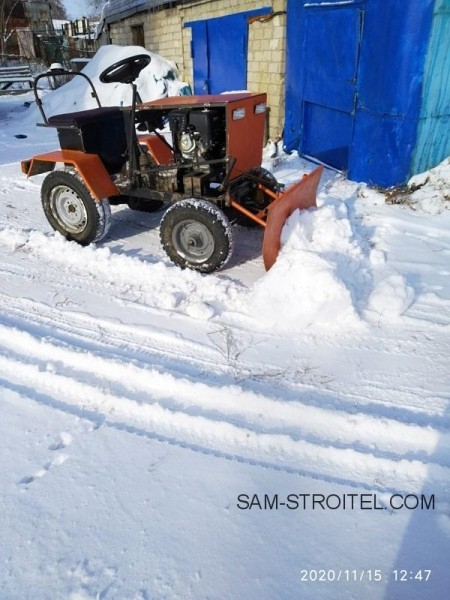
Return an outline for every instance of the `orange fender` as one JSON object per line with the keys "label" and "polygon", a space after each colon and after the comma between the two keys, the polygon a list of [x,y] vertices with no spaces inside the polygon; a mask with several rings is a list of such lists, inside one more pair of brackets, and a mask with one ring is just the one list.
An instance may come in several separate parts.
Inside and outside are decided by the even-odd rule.
{"label": "orange fender", "polygon": [[155,161],[157,165],[161,165],[170,164],[174,162],[173,153],[167,144],[164,143],[157,135],[153,134],[146,134],[148,135],[138,136],[138,143],[145,143],[150,154]]}
{"label": "orange fender", "polygon": [[57,150],[50,152],[34,156],[32,159],[23,161],[21,163],[22,172],[28,177],[50,171],[54,169],[56,163],[62,163],[74,166],[80,175],[93,197],[97,200],[121,194],[120,192],[112,181],[110,176],[98,155],[72,150]]}

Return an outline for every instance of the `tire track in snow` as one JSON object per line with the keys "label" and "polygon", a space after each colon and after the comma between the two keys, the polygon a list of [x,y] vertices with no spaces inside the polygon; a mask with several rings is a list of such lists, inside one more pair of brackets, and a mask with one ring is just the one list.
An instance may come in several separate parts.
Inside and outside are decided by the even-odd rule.
{"label": "tire track in snow", "polygon": [[356,446],[361,449],[395,457],[406,456],[428,459],[433,455],[433,461],[450,467],[450,434],[440,431],[359,413],[349,414],[342,411],[312,406],[302,403],[300,399],[290,402],[244,389],[238,385],[213,385],[165,372],[153,365],[143,367],[97,356],[91,352],[75,352],[71,349],[59,347],[49,342],[39,340],[26,333],[16,332],[12,335],[11,330],[0,325],[0,342],[20,362],[33,361],[45,370],[50,362],[52,371],[62,362],[60,369],[74,378],[92,382],[93,386],[101,388],[114,386],[114,390],[140,401],[144,401],[148,398],[155,399],[170,409],[181,409],[189,414],[201,414],[215,420],[225,420],[249,427],[261,432],[286,433],[295,439],[305,438],[320,444],[324,440],[340,447]]}
{"label": "tire track in snow", "polygon": [[[424,460],[431,460],[430,469],[447,469],[450,443],[437,428],[443,421],[430,415],[434,428],[427,428],[393,419],[383,418],[381,414],[370,415],[349,410],[342,398],[333,400],[341,405],[327,408],[299,402],[303,392],[298,392],[293,402],[245,390],[238,386],[225,386],[194,383],[188,379],[187,366],[190,361],[214,377],[226,375],[230,366],[217,364],[223,356],[215,349],[174,334],[173,327],[140,331],[139,327],[96,318],[77,312],[56,310],[43,302],[14,298],[14,303],[5,293],[1,299],[5,315],[15,315],[30,322],[29,312],[34,322],[51,329],[59,338],[56,344],[47,341],[39,346],[37,354],[30,354],[30,349],[38,338],[22,338],[19,345],[11,346],[11,329],[5,332],[4,345],[9,351],[2,361],[5,379],[12,384],[38,390],[56,401],[62,392],[62,381],[67,388],[78,387],[77,377],[83,379],[88,397],[108,396],[107,411],[95,405],[88,409],[110,420],[109,410],[122,415],[124,405],[132,407],[128,416],[113,422],[124,429],[139,428],[153,436],[165,436],[177,443],[243,460],[258,462],[257,451],[259,445],[273,447],[275,460],[266,453],[265,463],[273,467],[295,469],[284,456],[297,456],[304,471],[309,461],[326,477],[340,470],[338,456],[347,456],[343,464],[350,468],[350,455],[358,465],[357,480],[373,486],[373,474],[384,462],[392,472],[399,465],[415,466],[421,474],[427,466]],[[146,273],[146,263],[128,259],[122,259],[89,249],[85,255],[101,261],[87,269],[79,264],[80,248],[64,245],[67,255],[57,255],[55,265],[51,264],[52,253],[61,248],[61,240],[18,230],[17,245],[12,250],[26,252],[25,258],[44,262],[44,270],[38,271],[48,281],[55,281],[71,290],[93,287],[100,300],[107,297],[104,286],[113,284],[114,300],[132,308],[135,304],[117,297],[121,285],[134,285]],[[168,375],[155,367],[155,342],[160,351],[180,364],[178,375]],[[12,264],[7,268],[11,277],[27,276],[32,279],[36,274]],[[112,349],[113,360],[85,351],[93,342],[107,352]],[[66,401],[66,409],[83,410],[82,394]],[[148,304],[145,295],[139,309],[155,316],[164,312]],[[52,367],[55,371],[46,372],[42,354],[44,347]],[[249,436],[256,440],[250,452],[243,441]],[[133,266],[132,273],[124,275],[123,264]],[[150,368],[128,363],[137,359],[141,364],[150,363]],[[361,459],[369,462],[367,469],[359,468]],[[53,396],[51,385],[56,382],[59,392]],[[14,379],[16,370],[22,377]],[[113,262],[113,272],[107,271]],[[187,318],[176,314],[177,319]],[[62,337],[55,328],[63,332]]]}
{"label": "tire track in snow", "polygon": [[[39,276],[40,265],[44,264],[42,276],[46,281],[58,284],[58,288],[66,288],[69,293],[77,289],[80,293],[92,290],[101,302],[102,297],[111,302],[111,296],[116,303],[143,314],[157,312],[168,315],[176,313],[178,317],[186,317],[186,307],[194,286],[201,290],[211,286],[199,285],[198,273],[164,270],[165,279],[163,287],[159,283],[154,290],[148,283],[155,273],[157,280],[162,276],[159,267],[165,267],[138,258],[112,252],[106,248],[97,249],[93,247],[81,248],[74,243],[68,243],[61,238],[39,232],[10,227],[0,233],[0,244],[16,256],[22,257],[22,265],[15,263],[1,268],[6,274],[19,279],[27,278],[32,280]],[[235,296],[241,288],[234,280],[219,276],[211,276],[212,292],[208,292],[199,300],[199,304],[208,304],[215,295],[229,299],[229,295]],[[243,322],[240,328],[255,325],[247,316],[239,315]],[[334,340],[338,348],[346,348],[345,339]],[[161,288],[166,287],[170,290],[164,298],[160,298]],[[414,322],[415,332],[420,322],[415,319],[408,319]],[[30,269],[31,261],[35,261],[36,269]],[[370,343],[370,351],[374,351],[372,339]],[[153,293],[157,295],[158,301],[154,302]],[[203,325],[208,322],[200,319],[199,323]],[[431,355],[427,346],[427,358]],[[218,307],[219,314],[224,307]],[[427,321],[426,329],[430,328]],[[384,346],[381,351],[385,352]]]}
{"label": "tire track in snow", "polygon": [[[137,402],[124,397],[116,396],[63,376],[41,372],[35,365],[26,365],[0,357],[0,372],[3,377],[13,375],[22,390],[37,390],[50,398],[46,403],[63,410],[68,410],[84,417],[87,411],[104,420],[104,424],[127,431],[214,455],[280,470],[313,476],[350,485],[360,485],[381,491],[431,491],[436,494],[449,494],[450,469],[436,465],[402,459],[397,462],[362,454],[350,448],[345,450],[313,444],[302,440],[292,440],[289,436],[278,434],[262,434],[224,422],[214,422],[204,417],[194,417],[181,412],[170,411],[157,403],[150,405]],[[338,477],[336,473],[348,473],[349,477]]]}
{"label": "tire track in snow", "polygon": [[[203,333],[195,339],[191,339],[192,323],[189,317],[176,315],[167,317],[149,309],[146,313],[152,324],[151,329],[115,321],[107,318],[99,318],[73,310],[51,306],[46,303],[24,298],[19,298],[0,293],[0,322],[30,331],[39,336],[54,337],[55,333],[60,337],[57,343],[73,345],[146,364],[149,360],[171,370],[180,371],[193,376],[207,372],[215,379],[234,380],[230,370],[230,364],[223,350],[214,343],[205,344],[205,340],[211,342],[210,332],[221,325],[200,321],[195,328]],[[372,398],[381,396],[376,382],[360,384],[358,394],[349,389],[345,396],[339,391],[323,390],[312,382],[299,382],[289,377],[289,371],[277,377],[277,365],[265,364],[261,373],[261,365],[246,361],[240,355],[238,379],[246,380],[246,386],[254,389],[269,388],[272,394],[281,395],[288,401],[295,400],[300,394],[305,403],[353,414],[358,411],[384,418],[442,429],[449,426],[449,418],[430,408],[429,398],[422,398],[423,390],[412,387],[391,391],[395,402],[391,404],[388,400],[374,402]],[[397,404],[398,392],[402,393],[402,404]],[[275,374],[274,384],[270,382],[271,372]],[[175,317],[177,333],[173,333]],[[272,344],[268,335],[267,343]],[[51,294],[49,300],[55,301]]]}
{"label": "tire track in snow", "polygon": [[[0,293],[0,322],[16,331],[23,329],[38,337],[57,338],[57,346],[74,346],[82,351],[91,348],[119,359],[147,364],[149,360],[155,361],[162,366],[169,366],[176,369],[176,365],[183,361],[186,369],[190,362],[193,370],[208,369],[218,365],[218,350],[213,348],[208,348],[194,340],[188,339],[165,328],[163,323],[157,329],[154,325],[151,330],[95,317],[78,312],[58,309],[46,304],[25,298],[10,300],[8,296]],[[181,357],[189,357],[185,361]]]}
{"label": "tire track in snow", "polygon": [[[230,367],[220,350],[195,340],[186,338],[163,328],[150,330],[87,316],[77,312],[69,312],[27,299],[12,299],[0,293],[0,324],[15,330],[14,336],[4,336],[5,342],[17,336],[17,331],[22,330],[37,339],[44,337],[52,341],[58,357],[62,348],[70,347],[120,362],[137,364],[146,369],[149,364],[161,371],[170,371],[175,375],[193,380],[207,376],[214,385],[231,385],[236,382],[235,374],[230,372]],[[384,420],[416,426],[422,431],[427,427],[440,432],[448,428],[449,422],[445,415],[425,413],[426,406],[419,411],[412,405],[408,409],[385,402],[376,404],[370,400],[375,388],[367,386],[366,397],[349,390],[346,397],[310,384],[287,381],[285,376],[271,384],[270,378],[258,380],[258,367],[240,357],[239,364],[239,378],[245,380],[245,388],[280,398],[286,406],[300,399],[304,405],[324,409],[346,415],[350,422],[354,415],[367,415],[369,419]],[[414,396],[416,390],[410,389],[407,394]],[[270,365],[265,365],[265,371],[270,370]]]}
{"label": "tire track in snow", "polygon": [[[64,410],[89,411],[124,429],[138,429],[153,437],[161,438],[197,449],[269,466],[303,472],[312,471],[329,478],[347,468],[354,482],[383,489],[419,489],[424,482],[440,489],[450,480],[450,469],[437,464],[435,449],[438,440],[441,451],[438,457],[448,456],[449,440],[443,441],[442,434],[360,415],[344,415],[295,403],[285,403],[231,386],[218,388],[193,382],[151,369],[146,369],[55,346],[45,341],[41,342],[28,334],[17,332],[12,336],[8,328],[0,327],[2,344],[16,346],[16,355],[0,356],[0,373],[6,382],[50,396]],[[432,461],[425,463],[412,457],[406,459],[402,454],[414,451],[417,456],[417,448]],[[127,383],[127,390],[111,390],[111,382],[119,385],[124,378]],[[55,361],[47,371],[45,361]],[[78,372],[85,383],[75,381]],[[56,362],[60,364],[61,375],[56,372]],[[383,445],[388,449],[387,456],[383,456]],[[377,457],[370,449],[379,450]]]}

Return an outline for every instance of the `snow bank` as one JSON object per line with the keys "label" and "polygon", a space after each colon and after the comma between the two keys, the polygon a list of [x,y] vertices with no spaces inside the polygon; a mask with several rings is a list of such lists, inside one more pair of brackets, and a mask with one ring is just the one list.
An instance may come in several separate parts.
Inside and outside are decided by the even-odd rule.
{"label": "snow bank", "polygon": [[[92,80],[97,92],[102,106],[115,106],[131,104],[131,88],[130,84],[114,83],[105,84],[100,82],[99,75],[110,65],[127,57],[139,54],[148,54],[152,59],[149,65],[142,70],[136,82],[138,91],[143,101],[149,101],[168,96],[180,95],[186,92],[188,87],[186,83],[179,80],[177,67],[174,63],[139,46],[124,46],[110,45],[102,46],[82,71]],[[95,99],[91,96],[91,90],[84,78],[76,75],[71,81],[52,92],[45,95],[43,99],[44,110],[48,116],[93,108],[97,106]]]}
{"label": "snow bank", "polygon": [[326,325],[330,331],[356,325],[359,321],[351,288],[354,274],[363,258],[361,249],[354,238],[346,207],[343,202],[325,204],[321,208],[304,211],[297,211],[288,219],[282,234],[282,249],[275,264],[265,276],[255,284],[250,303],[256,310],[264,323],[286,333],[299,330],[316,325]]}
{"label": "snow bank", "polygon": [[222,313],[225,308],[229,308],[238,303],[241,294],[246,292],[246,288],[226,278],[210,277],[188,269],[182,270],[167,261],[158,261],[152,264],[125,254],[115,254],[107,247],[97,247],[93,244],[85,248],[74,242],[68,242],[58,233],[47,235],[39,231],[5,227],[0,229],[0,246],[5,248],[10,252],[16,252],[19,248],[42,262],[51,261],[53,265],[57,265],[69,276],[79,276],[81,272],[86,279],[90,278],[94,281],[102,281],[111,286],[128,302],[138,305],[154,306],[160,311],[184,313],[195,319],[206,321]]}
{"label": "snow bank", "polygon": [[429,214],[437,214],[446,209],[450,209],[450,156],[440,164],[426,172],[413,176],[408,183],[408,188],[413,190],[409,197],[410,202],[416,207]]}
{"label": "snow bank", "polygon": [[381,281],[377,284],[369,299],[368,308],[384,316],[400,316],[410,307],[414,300],[415,296],[414,290],[407,284],[403,276],[396,274],[392,274]]}

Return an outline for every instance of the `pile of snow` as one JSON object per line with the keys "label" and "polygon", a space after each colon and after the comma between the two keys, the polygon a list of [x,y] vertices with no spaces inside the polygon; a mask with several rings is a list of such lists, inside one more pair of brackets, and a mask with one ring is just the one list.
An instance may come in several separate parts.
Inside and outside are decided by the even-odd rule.
{"label": "pile of snow", "polygon": [[[102,106],[112,106],[129,105],[131,101],[131,88],[130,84],[114,83],[105,84],[100,82],[99,75],[109,66],[128,57],[140,54],[147,54],[152,57],[150,64],[142,70],[136,82],[138,91],[143,101],[149,101],[169,96],[173,96],[186,94],[188,90],[188,85],[180,80],[175,63],[167,60],[156,54],[151,52],[140,46],[126,46],[109,45],[101,47],[95,55],[82,70],[92,81],[99,97]],[[69,112],[84,110],[97,107],[96,101],[91,94],[91,89],[83,77],[75,76],[71,81],[45,96],[42,101],[47,116]]]}
{"label": "pile of snow", "polygon": [[[358,219],[350,213],[352,204],[366,197],[369,212],[386,201],[377,190],[359,189],[351,182],[327,179],[330,175],[324,172],[325,183],[318,198],[319,207],[305,211],[296,211],[286,223],[282,236],[282,248],[275,264],[254,286],[249,295],[249,305],[258,315],[265,328],[285,333],[318,330],[333,334],[357,329],[378,318],[396,320],[407,312],[420,297],[420,288],[415,289],[411,283],[414,279],[405,276],[386,264],[386,254],[380,241],[381,228],[369,230],[364,223],[360,232]],[[410,179],[408,186],[411,191],[406,204],[419,213],[438,214],[450,208],[450,157],[436,167]],[[293,162],[280,155],[273,163],[278,177],[284,173],[283,164],[291,166]],[[386,232],[397,226],[385,220]]]}
{"label": "pile of snow", "polygon": [[380,281],[376,286],[369,299],[369,303],[368,308],[383,316],[400,316],[410,307],[414,300],[415,296],[413,288],[409,286],[403,276],[399,274],[392,274]]}
{"label": "pile of snow", "polygon": [[413,176],[408,183],[408,188],[414,191],[409,195],[409,200],[415,207],[429,214],[437,214],[446,209],[450,209],[450,156],[440,164],[426,172]]}
{"label": "pile of snow", "polygon": [[49,236],[39,231],[30,231],[6,227],[0,229],[0,247],[14,253],[20,249],[44,263],[48,261],[61,268],[65,273],[74,277],[82,276],[105,282],[128,302],[138,306],[144,305],[157,307],[159,311],[176,311],[202,321],[207,321],[221,313],[224,307],[234,306],[239,299],[239,295],[246,292],[244,286],[225,278],[216,278],[208,277],[208,285],[204,284],[204,275],[190,269],[182,270],[163,260],[151,264],[125,254],[114,255],[108,247],[97,247],[93,244],[85,248],[74,242],[68,242],[58,234]]}
{"label": "pile of snow", "polygon": [[356,325],[360,322],[356,306],[357,299],[353,288],[357,272],[362,269],[365,261],[363,249],[354,235],[346,206],[343,202],[329,200],[319,208],[302,211],[295,211],[286,223],[282,233],[282,248],[276,262],[267,274],[256,283],[251,299],[251,303],[267,325],[283,332],[299,331],[307,327],[327,325],[328,330],[336,328],[341,329]]}

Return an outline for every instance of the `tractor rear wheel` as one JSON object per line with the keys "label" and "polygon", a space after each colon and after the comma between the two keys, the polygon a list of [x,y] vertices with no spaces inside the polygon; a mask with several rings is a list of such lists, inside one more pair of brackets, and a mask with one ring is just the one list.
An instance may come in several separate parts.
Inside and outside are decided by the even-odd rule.
{"label": "tractor rear wheel", "polygon": [[188,268],[207,273],[217,270],[225,264],[231,256],[233,247],[233,235],[229,221],[221,209],[207,201],[199,199],[190,199],[176,202],[165,213],[160,224],[160,237],[162,245],[168,256],[174,263],[183,268]]}
{"label": "tractor rear wheel", "polygon": [[108,232],[111,221],[111,214],[109,202],[107,198],[99,201],[95,200],[78,174],[74,171],[56,170],[47,175],[42,185],[41,194],[43,209],[48,221],[54,230],[60,232],[66,239],[76,241],[82,245],[86,245],[101,240]]}

